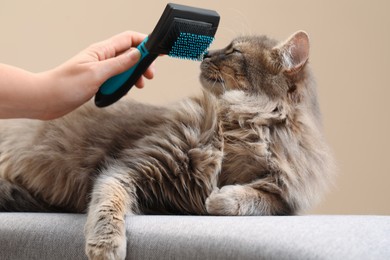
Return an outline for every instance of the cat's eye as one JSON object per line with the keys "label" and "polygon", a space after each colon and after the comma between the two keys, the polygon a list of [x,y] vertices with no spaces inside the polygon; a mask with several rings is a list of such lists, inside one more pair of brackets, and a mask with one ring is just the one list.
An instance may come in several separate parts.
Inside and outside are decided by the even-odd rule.
{"label": "cat's eye", "polygon": [[237,53],[241,53],[241,52],[238,48],[234,47],[232,46],[234,45],[230,45],[225,52],[226,55]]}

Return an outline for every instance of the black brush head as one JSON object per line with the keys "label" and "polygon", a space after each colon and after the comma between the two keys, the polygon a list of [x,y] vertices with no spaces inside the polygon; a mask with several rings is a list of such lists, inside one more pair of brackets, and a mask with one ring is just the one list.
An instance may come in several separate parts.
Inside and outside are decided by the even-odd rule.
{"label": "black brush head", "polygon": [[175,57],[190,59],[202,59],[204,54],[211,43],[217,30],[220,18],[217,12],[210,10],[169,3],[166,7],[161,17],[153,31],[149,36],[145,46],[148,51],[153,54],[166,54]]}

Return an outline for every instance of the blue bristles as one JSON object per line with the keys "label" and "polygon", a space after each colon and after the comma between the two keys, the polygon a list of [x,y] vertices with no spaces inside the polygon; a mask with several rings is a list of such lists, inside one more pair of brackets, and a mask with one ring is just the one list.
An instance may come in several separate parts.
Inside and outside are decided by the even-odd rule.
{"label": "blue bristles", "polygon": [[168,55],[172,57],[201,61],[208,48],[213,41],[214,37],[189,33],[181,32],[179,36],[173,45]]}

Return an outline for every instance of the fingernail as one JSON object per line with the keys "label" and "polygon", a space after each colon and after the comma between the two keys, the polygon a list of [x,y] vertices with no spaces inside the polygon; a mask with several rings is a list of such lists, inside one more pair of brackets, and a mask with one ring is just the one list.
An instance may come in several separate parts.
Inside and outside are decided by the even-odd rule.
{"label": "fingernail", "polygon": [[138,61],[140,59],[141,55],[140,51],[139,50],[135,48],[136,49],[131,50],[128,55],[129,58],[133,60],[133,59]]}

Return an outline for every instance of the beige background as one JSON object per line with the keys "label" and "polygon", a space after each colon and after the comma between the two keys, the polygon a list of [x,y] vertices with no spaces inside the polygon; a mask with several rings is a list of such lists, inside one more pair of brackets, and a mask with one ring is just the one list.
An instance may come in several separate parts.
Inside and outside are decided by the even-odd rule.
{"label": "beige background", "polygon": [[[221,16],[221,23],[212,48],[224,47],[237,34],[266,34],[282,40],[297,30],[306,30],[311,37],[311,62],[318,81],[320,99],[323,112],[326,135],[337,159],[340,171],[335,187],[320,205],[309,213],[326,214],[390,214],[390,115],[390,83],[390,6],[389,1],[314,1],[310,0],[280,1],[270,0],[186,1],[179,0],[175,2],[217,10]],[[153,29],[165,6],[166,1],[98,0],[69,0],[65,1],[37,0],[33,1],[1,0],[0,5],[0,62],[10,64],[36,72],[49,69],[63,62],[90,44],[129,29],[148,33]],[[151,103],[167,103],[199,91],[198,74],[199,63],[162,57],[156,63],[158,71],[155,80],[151,81],[144,90],[132,90],[130,95],[139,100]]]}

